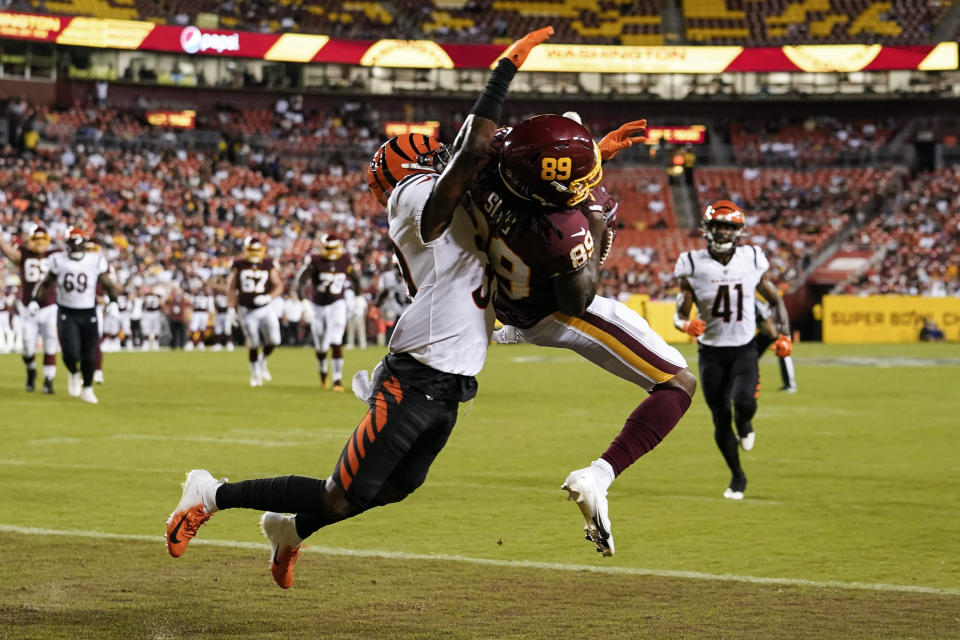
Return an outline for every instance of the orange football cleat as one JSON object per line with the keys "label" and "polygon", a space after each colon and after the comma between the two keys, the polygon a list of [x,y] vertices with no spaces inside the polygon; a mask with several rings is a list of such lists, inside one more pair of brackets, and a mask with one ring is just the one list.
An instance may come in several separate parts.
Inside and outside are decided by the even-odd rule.
{"label": "orange football cleat", "polygon": [[293,582],[293,566],[297,561],[301,547],[302,540],[297,536],[294,516],[287,516],[272,512],[266,512],[261,519],[261,530],[270,543],[271,549],[270,571],[277,585],[284,589],[289,589]]}
{"label": "orange football cleat", "polygon": [[188,472],[184,483],[180,502],[167,520],[165,539],[166,545],[171,556],[176,558],[181,556],[189,543],[195,536],[200,526],[212,517],[213,513],[207,511],[203,503],[202,495],[203,490],[209,483],[220,484],[208,471],[199,469]]}

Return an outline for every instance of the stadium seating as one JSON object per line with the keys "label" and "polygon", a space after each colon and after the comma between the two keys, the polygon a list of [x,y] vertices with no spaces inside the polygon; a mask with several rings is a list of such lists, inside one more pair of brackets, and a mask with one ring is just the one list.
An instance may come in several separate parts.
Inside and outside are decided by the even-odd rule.
{"label": "stadium seating", "polygon": [[944,18],[952,2],[916,2],[908,0],[771,0],[767,1],[737,0],[682,0],[687,27],[686,37],[691,43],[756,46],[810,44],[867,43],[904,44],[928,42],[935,26]]}
{"label": "stadium seating", "polygon": [[957,257],[960,253],[960,216],[957,212],[960,201],[957,190],[960,173],[952,166],[931,172],[923,173],[908,183],[902,193],[879,215],[854,236],[845,249],[872,249],[876,254],[869,270],[837,285],[836,291],[840,293],[960,296]]}

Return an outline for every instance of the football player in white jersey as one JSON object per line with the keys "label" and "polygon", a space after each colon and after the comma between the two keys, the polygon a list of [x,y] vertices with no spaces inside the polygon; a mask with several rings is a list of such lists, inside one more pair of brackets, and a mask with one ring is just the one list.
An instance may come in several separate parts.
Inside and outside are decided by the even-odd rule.
{"label": "football player in white jersey", "polygon": [[[708,248],[681,253],[676,263],[675,274],[680,281],[674,324],[678,329],[698,338],[700,380],[705,400],[712,413],[716,442],[732,474],[730,483],[723,495],[727,499],[742,500],[747,481],[739,460],[738,445],[749,452],[756,441],[751,419],[756,414],[759,373],[755,341],[757,326],[755,311],[756,291],[772,304],[774,323],[779,336],[773,345],[778,356],[785,357],[792,352],[787,310],[779,293],[768,277],[769,262],[761,249],[753,245],[737,246],[744,227],[744,213],[734,202],[722,200],[707,206],[702,218],[703,232]],[[690,319],[693,303],[697,306],[698,318]]]}
{"label": "football player in white jersey", "polygon": [[27,374],[25,391],[34,392],[36,375],[35,354],[38,337],[42,339],[44,356],[43,365],[43,393],[54,394],[53,383],[56,372],[56,354],[58,349],[56,296],[52,289],[44,299],[33,302],[31,297],[34,287],[47,275],[50,257],[61,249],[50,247],[50,236],[44,227],[32,225],[23,244],[19,249],[0,237],[0,250],[8,259],[19,267],[21,285],[18,312],[20,320],[22,355]]}
{"label": "football player in white jersey", "polygon": [[98,322],[95,309],[97,284],[101,285],[111,300],[116,300],[121,291],[109,274],[109,266],[105,257],[100,252],[86,252],[84,238],[78,231],[72,231],[66,241],[66,253],[55,253],[50,260],[49,271],[41,282],[37,283],[32,294],[34,300],[41,300],[51,285],[56,282],[58,313],[57,325],[64,363],[70,372],[68,391],[71,396],[79,396],[85,402],[95,405],[98,401],[92,389],[99,338]]}
{"label": "football player in white jersey", "polygon": [[[554,31],[548,27],[525,37],[507,49],[456,139],[453,155],[444,168],[445,147],[421,133],[392,139],[378,150],[368,170],[368,185],[382,203],[388,198],[389,237],[412,268],[406,272],[416,293],[411,304],[399,320],[386,355],[374,377],[368,412],[348,441],[329,479],[289,476],[221,484],[207,470],[190,471],[180,501],[168,521],[166,538],[169,554],[179,557],[200,526],[218,509],[241,507],[268,511],[260,522],[271,548],[271,572],[278,585],[287,589],[293,582],[292,568],[303,540],[321,528],[379,506],[402,500],[424,482],[430,466],[445,444],[456,421],[459,404],[474,397],[477,387],[475,376],[483,365],[494,319],[490,296],[491,280],[482,227],[459,203],[496,128],[508,86],[527,53]],[[405,159],[393,164],[394,154]]]}

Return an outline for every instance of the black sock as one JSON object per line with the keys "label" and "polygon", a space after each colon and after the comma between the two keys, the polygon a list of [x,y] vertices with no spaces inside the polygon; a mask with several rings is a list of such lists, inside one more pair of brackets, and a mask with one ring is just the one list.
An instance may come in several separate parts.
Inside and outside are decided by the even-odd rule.
{"label": "black sock", "polygon": [[738,448],[739,444],[738,440],[731,427],[731,416],[729,411],[713,413],[713,418],[715,426],[715,441],[722,454],[727,465],[734,476],[743,476],[743,471],[740,464]]}
{"label": "black sock", "polygon": [[301,512],[312,513],[320,512],[322,508],[322,498],[325,481],[301,476],[283,476],[281,477],[249,480],[233,483],[225,483],[218,488],[216,495],[216,504],[218,509],[238,508],[246,508],[284,513],[297,513]]}

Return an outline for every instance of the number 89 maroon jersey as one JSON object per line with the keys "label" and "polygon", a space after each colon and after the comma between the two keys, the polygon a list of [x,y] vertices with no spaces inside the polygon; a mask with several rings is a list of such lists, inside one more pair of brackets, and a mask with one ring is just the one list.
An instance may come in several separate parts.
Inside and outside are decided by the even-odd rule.
{"label": "number 89 maroon jersey", "polygon": [[592,207],[603,213],[613,200],[603,190],[595,190],[586,201],[571,208],[548,213],[537,203],[524,200],[508,192],[498,174],[496,157],[492,155],[479,170],[468,195],[468,206],[483,214],[489,226],[490,240],[488,250],[491,266],[496,274],[498,286],[495,301],[496,318],[503,323],[523,328],[529,328],[558,309],[555,296],[553,277],[582,269],[596,249],[589,228],[588,218]]}

